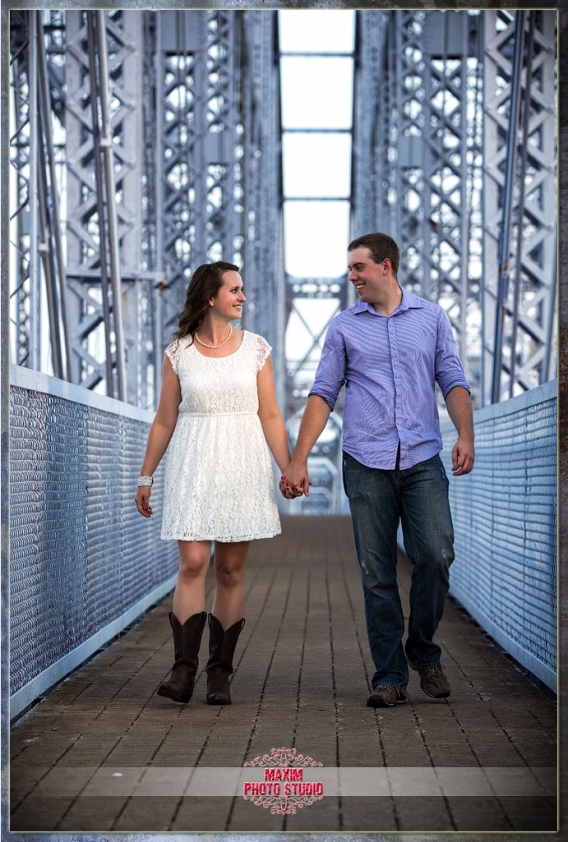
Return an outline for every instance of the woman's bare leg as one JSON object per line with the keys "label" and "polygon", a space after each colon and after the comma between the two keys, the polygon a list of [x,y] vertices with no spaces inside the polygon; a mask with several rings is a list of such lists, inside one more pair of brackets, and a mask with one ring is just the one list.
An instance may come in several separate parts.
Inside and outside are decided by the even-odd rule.
{"label": "woman's bare leg", "polygon": [[216,586],[212,612],[225,630],[229,628],[243,617],[245,598],[244,582],[245,564],[248,550],[249,542],[224,543],[216,542],[214,566]]}
{"label": "woman's bare leg", "polygon": [[173,598],[173,613],[182,625],[190,617],[205,610],[205,582],[210,560],[211,548],[211,541],[179,541],[180,560],[178,578]]}

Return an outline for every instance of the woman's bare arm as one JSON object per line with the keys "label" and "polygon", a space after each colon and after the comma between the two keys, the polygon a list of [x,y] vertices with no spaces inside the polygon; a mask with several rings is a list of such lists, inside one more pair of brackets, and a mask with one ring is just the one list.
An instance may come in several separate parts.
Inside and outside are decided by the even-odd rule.
{"label": "woman's bare arm", "polygon": [[[152,476],[159,464],[167,448],[176,425],[181,401],[181,390],[179,380],[173,370],[170,359],[165,355],[163,366],[161,391],[158,409],[150,430],[140,476]],[[138,510],[143,516],[149,518],[152,514],[152,510],[149,504],[151,486],[139,486],[135,499]]]}
{"label": "woman's bare arm", "polygon": [[270,355],[257,377],[257,383],[259,403],[258,413],[267,443],[281,472],[287,467],[291,457],[288,439],[284,422],[277,403],[272,359]]}

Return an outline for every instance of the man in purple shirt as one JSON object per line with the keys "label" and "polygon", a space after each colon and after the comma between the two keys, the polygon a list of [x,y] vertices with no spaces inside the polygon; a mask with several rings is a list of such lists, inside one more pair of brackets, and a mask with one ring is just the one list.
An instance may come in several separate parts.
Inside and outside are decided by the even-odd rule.
{"label": "man in purple shirt", "polygon": [[[472,471],[474,459],[474,437],[470,391],[460,362],[449,319],[440,306],[409,293],[398,285],[399,250],[393,238],[377,232],[358,238],[349,245],[349,275],[360,300],[331,321],[316,376],[303,417],[293,458],[281,479],[281,492],[288,497],[309,494],[308,455],[325,426],[343,384],[346,388],[343,422],[343,468],[344,484],[351,510],[357,554],[361,568],[368,638],[375,669],[368,705],[377,708],[406,702],[409,666],[419,672],[421,687],[430,697],[444,698],[450,695],[450,686],[440,662],[441,649],[432,641],[442,616],[449,585],[449,567],[454,558],[453,531],[448,496],[448,481],[439,454],[442,447],[434,384],[438,383],[459,437],[452,453],[452,473],[458,477]],[[396,577],[398,520],[402,522],[405,549],[413,564],[407,641],[403,647],[404,621]]]}

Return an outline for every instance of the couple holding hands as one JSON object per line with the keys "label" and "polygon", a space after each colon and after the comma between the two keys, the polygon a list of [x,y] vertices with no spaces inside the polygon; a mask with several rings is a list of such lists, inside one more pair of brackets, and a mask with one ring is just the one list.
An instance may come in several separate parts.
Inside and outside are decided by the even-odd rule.
{"label": "couple holding hands", "polygon": [[[158,694],[185,703],[192,696],[202,635],[208,619],[207,703],[230,704],[234,652],[244,624],[244,572],[249,541],[280,534],[269,447],[281,472],[280,491],[287,499],[309,494],[308,455],[325,426],[343,385],[346,389],[343,420],[343,482],[350,506],[357,554],[361,570],[368,640],[375,668],[368,706],[389,707],[405,702],[410,668],[418,670],[423,691],[436,699],[450,696],[450,686],[440,662],[441,649],[433,640],[444,609],[454,551],[447,478],[439,454],[442,447],[435,391],[438,382],[458,437],[452,453],[452,471],[457,477],[471,472],[474,460],[474,435],[470,395],[448,317],[440,305],[421,299],[398,285],[399,250],[393,238],[377,232],[357,238],[349,246],[349,277],[359,300],[331,321],[292,457],[276,398],[270,346],[262,336],[233,328],[231,322],[240,319],[245,297],[238,267],[225,261],[200,266],[191,278],[175,338],[165,351],[160,402],[150,431],[135,501],[140,514],[149,519],[152,476],[167,449],[161,538],[179,541],[180,564],[170,617],[176,658],[169,678],[158,687]],[[396,574],[398,521],[402,522],[405,550],[413,564],[407,639],[403,646],[404,621]],[[210,559],[214,539],[215,593],[210,615],[205,611],[205,582]]]}

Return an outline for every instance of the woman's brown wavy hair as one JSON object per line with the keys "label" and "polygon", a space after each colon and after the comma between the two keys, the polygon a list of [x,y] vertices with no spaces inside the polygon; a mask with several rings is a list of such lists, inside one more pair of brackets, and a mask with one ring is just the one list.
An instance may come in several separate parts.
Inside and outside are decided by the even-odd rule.
{"label": "woman's brown wavy hair", "polygon": [[194,272],[187,289],[184,308],[179,317],[178,324],[178,330],[172,335],[178,340],[191,334],[191,344],[193,344],[195,334],[202,323],[209,308],[209,300],[215,297],[222,285],[224,273],[228,271],[239,271],[238,267],[231,263],[223,261],[200,265]]}

